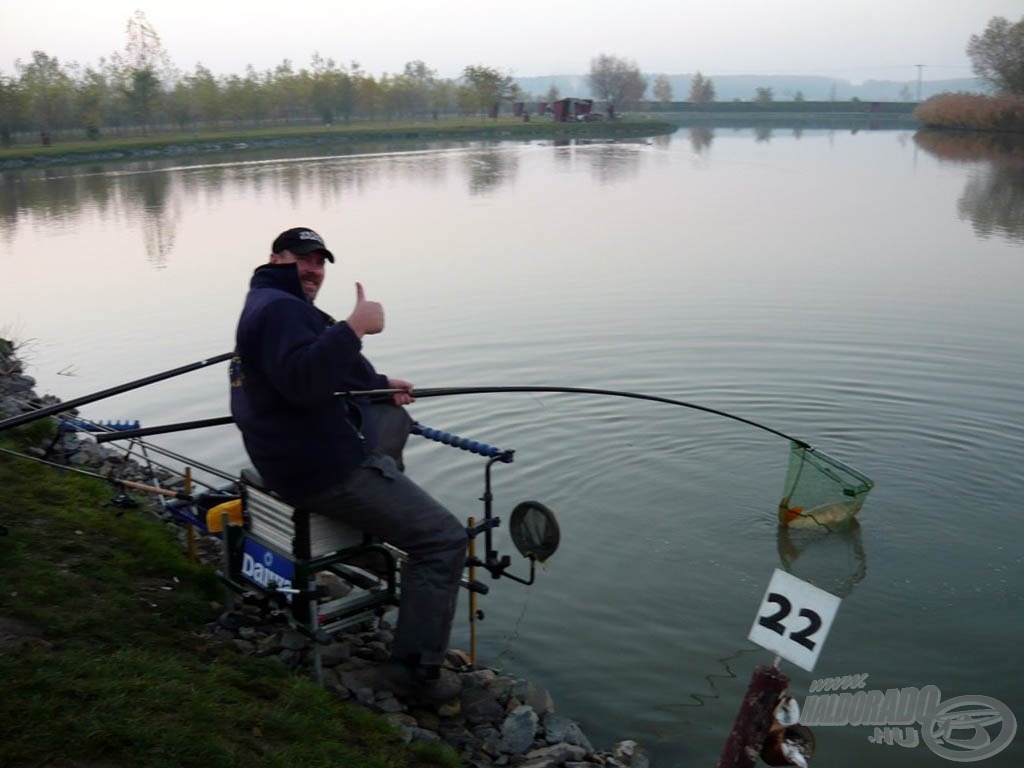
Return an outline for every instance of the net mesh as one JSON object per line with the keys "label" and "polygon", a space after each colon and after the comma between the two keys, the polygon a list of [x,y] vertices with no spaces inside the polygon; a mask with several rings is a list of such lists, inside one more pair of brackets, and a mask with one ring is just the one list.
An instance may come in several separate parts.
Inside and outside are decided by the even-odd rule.
{"label": "net mesh", "polygon": [[852,519],[861,508],[873,483],[867,476],[828,455],[809,446],[792,443],[782,499],[779,504],[779,522],[783,525],[793,527],[836,526]]}

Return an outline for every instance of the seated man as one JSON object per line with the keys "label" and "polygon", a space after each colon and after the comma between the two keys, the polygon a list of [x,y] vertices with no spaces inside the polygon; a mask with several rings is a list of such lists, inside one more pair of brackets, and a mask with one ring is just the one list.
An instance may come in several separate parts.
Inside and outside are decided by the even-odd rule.
{"label": "seated man", "polygon": [[[406,551],[410,558],[403,571],[398,623],[392,653],[394,671],[426,685],[438,680],[449,637],[466,550],[467,532],[455,517],[402,473],[401,454],[411,421],[401,406],[413,402],[411,383],[379,375],[361,352],[363,337],[384,330],[383,306],[365,298],[363,286],[357,282],[355,306],[345,322],[337,322],[312,304],[324,280],[325,262],[335,260],[316,231],[303,227],[286,230],[273,241],[269,262],[255,269],[237,330],[236,354],[231,364],[231,409],[250,458],[266,482],[289,503],[311,513],[334,517]],[[334,392],[397,388],[392,404],[371,407],[366,399],[334,396]]]}

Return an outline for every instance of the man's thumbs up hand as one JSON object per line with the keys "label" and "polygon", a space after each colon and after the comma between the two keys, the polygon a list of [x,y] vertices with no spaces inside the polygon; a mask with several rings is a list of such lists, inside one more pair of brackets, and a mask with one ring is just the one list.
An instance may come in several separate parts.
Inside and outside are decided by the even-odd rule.
{"label": "man's thumbs up hand", "polygon": [[366,299],[361,283],[355,283],[356,291],[356,304],[346,321],[357,337],[361,338],[365,335],[380,333],[384,328],[385,323],[383,307],[380,303]]}

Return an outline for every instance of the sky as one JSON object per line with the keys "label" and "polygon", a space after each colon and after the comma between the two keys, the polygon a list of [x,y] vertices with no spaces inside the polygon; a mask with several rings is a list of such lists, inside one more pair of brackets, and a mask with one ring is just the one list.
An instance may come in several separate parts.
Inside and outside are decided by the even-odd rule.
{"label": "sky", "polygon": [[249,64],[262,73],[289,59],[296,68],[308,67],[314,52],[347,66],[356,61],[368,74],[400,73],[408,61],[421,60],[443,78],[456,78],[466,65],[485,65],[515,77],[586,74],[594,57],[604,52],[634,62],[644,73],[726,75],[819,75],[859,83],[870,79],[931,80],[973,76],[965,50],[970,35],[983,32],[990,18],[1002,15],[1014,23],[1024,17],[1023,0],[581,0],[517,0],[508,3],[483,0],[175,0],[45,0],[41,3],[0,0],[0,72],[12,76],[18,60],[28,60],[36,49],[67,63],[93,65],[125,47],[127,21],[137,11],[143,11],[177,68],[188,73],[199,63],[218,75],[243,74]]}

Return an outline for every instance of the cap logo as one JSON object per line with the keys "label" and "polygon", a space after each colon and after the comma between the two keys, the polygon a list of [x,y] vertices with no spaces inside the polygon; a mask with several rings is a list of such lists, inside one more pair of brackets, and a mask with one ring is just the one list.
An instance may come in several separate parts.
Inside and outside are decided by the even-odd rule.
{"label": "cap logo", "polygon": [[297,237],[301,240],[312,240],[322,245],[325,244],[323,240],[316,232],[309,230],[304,230],[297,233]]}

